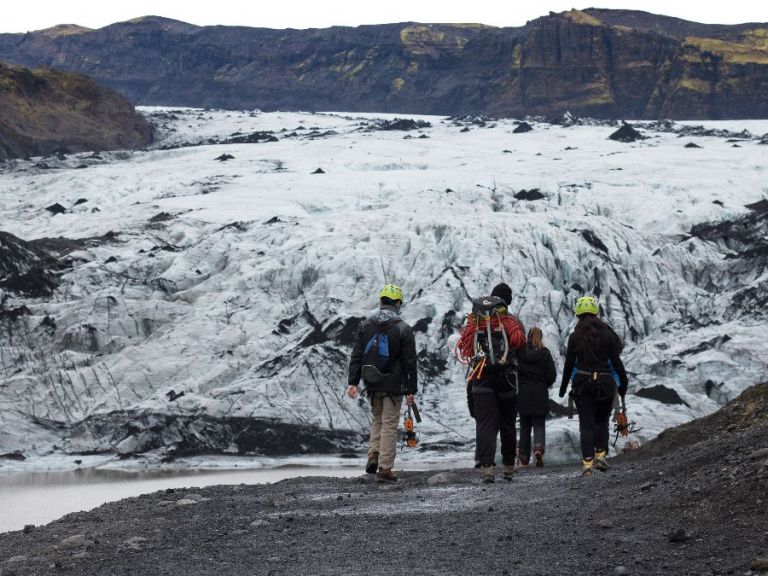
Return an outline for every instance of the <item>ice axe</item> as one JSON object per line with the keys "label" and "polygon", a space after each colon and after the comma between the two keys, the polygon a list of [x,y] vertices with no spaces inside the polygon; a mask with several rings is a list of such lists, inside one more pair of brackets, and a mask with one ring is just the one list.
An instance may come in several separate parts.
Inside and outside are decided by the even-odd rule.
{"label": "ice axe", "polygon": [[415,419],[416,423],[421,423],[422,419],[421,420],[420,412],[417,405],[414,400],[410,407],[410,410],[412,410],[413,415]]}
{"label": "ice axe", "polygon": [[625,397],[621,395],[621,410],[617,409],[614,418],[615,423],[614,427],[615,437],[613,444],[614,447],[618,440],[619,436],[626,438],[631,433],[640,431],[643,428],[637,428],[636,422],[630,422],[628,421]]}
{"label": "ice axe", "polygon": [[418,440],[415,430],[414,418],[418,424],[421,422],[420,412],[415,402],[410,405],[405,413],[403,425],[404,429],[403,440],[404,445],[411,448],[416,447]]}

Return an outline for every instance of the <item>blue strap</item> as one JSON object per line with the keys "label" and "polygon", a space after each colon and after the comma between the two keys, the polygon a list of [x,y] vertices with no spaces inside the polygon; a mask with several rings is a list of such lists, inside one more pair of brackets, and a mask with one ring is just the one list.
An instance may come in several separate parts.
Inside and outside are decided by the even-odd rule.
{"label": "blue strap", "polygon": [[376,340],[377,340],[378,334],[376,334],[368,341],[365,347],[364,354],[368,354]]}
{"label": "blue strap", "polygon": [[375,343],[377,343],[377,352],[379,357],[389,358],[390,354],[389,353],[388,336],[385,334],[375,334],[367,343],[365,347],[364,354],[368,354]]}
{"label": "blue strap", "polygon": [[608,361],[612,377],[614,381],[617,388],[618,388],[620,384],[620,380],[618,374],[613,365],[610,359]]}
{"label": "blue strap", "polygon": [[388,336],[385,334],[380,334],[379,339],[378,354],[382,357],[389,358],[390,354],[389,353]]}

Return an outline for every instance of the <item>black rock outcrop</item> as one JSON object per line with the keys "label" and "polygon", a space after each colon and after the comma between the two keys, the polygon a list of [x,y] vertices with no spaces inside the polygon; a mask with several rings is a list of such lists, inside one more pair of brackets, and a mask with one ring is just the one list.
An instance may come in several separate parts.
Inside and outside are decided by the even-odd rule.
{"label": "black rock outcrop", "polygon": [[528,190],[521,190],[513,195],[517,200],[532,201],[543,199],[546,198],[546,194],[541,193],[539,189],[536,188]]}
{"label": "black rock outcrop", "polygon": [[50,295],[58,283],[54,270],[58,268],[58,263],[56,259],[44,250],[9,233],[0,231],[0,288],[6,291],[36,297]]}
{"label": "black rock outcrop", "polygon": [[619,129],[612,133],[609,137],[612,140],[628,143],[634,142],[637,140],[642,139],[645,137],[630,125],[625,122]]}

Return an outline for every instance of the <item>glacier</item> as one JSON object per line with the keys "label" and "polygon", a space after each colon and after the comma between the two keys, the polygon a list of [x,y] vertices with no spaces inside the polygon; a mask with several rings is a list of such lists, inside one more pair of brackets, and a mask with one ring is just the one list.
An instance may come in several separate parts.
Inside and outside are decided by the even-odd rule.
{"label": "glacier", "polygon": [[[6,462],[32,462],[58,454],[170,460],[203,454],[248,455],[267,458],[303,454],[353,454],[362,448],[370,417],[364,402],[344,398],[348,352],[358,325],[375,306],[378,288],[389,281],[402,285],[407,299],[401,315],[415,328],[419,358],[421,423],[419,455],[471,452],[475,429],[466,407],[464,371],[452,350],[470,301],[503,280],[514,289],[512,307],[527,327],[538,325],[561,370],[575,299],[586,292],[598,296],[606,318],[625,342],[623,356],[630,378],[628,405],[641,442],[674,425],[708,414],[750,385],[765,380],[768,235],[767,121],[635,124],[645,138],[631,143],[612,142],[613,123],[527,120],[534,130],[514,134],[518,120],[417,116],[407,130],[391,130],[395,115],[204,110],[140,108],[155,128],[155,143],[148,149],[8,161],[0,166],[0,450]],[[547,427],[549,459],[564,460],[577,457],[578,421],[566,419],[556,384],[551,391],[553,414]]]}

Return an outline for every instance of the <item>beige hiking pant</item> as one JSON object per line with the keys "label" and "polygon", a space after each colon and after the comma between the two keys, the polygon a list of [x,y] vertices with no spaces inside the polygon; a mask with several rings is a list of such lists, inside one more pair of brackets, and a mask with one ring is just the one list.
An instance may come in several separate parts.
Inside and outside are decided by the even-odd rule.
{"label": "beige hiking pant", "polygon": [[394,464],[398,431],[398,425],[403,399],[401,395],[390,395],[380,392],[374,392],[371,396],[372,420],[368,452],[369,456],[374,452],[379,452],[379,468],[391,469]]}

